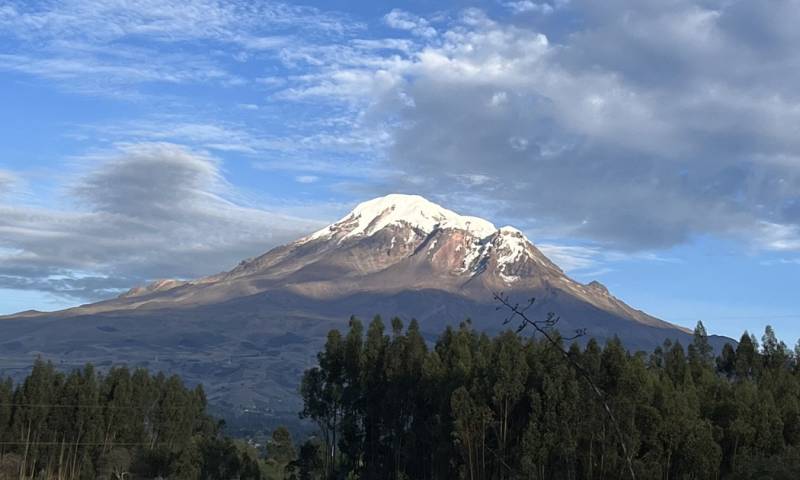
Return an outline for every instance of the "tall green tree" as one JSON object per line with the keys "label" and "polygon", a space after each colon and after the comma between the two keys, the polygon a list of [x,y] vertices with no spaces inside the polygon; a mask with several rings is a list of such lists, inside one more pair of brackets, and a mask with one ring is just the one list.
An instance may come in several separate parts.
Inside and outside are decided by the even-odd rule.
{"label": "tall green tree", "polygon": [[[315,458],[313,444],[307,444],[295,464],[295,474],[343,478],[496,479],[615,479],[631,477],[663,479],[748,478],[749,474],[771,475],[768,465],[786,462],[774,475],[800,474],[800,423],[800,369],[783,344],[767,329],[760,348],[752,336],[745,333],[739,346],[726,346],[715,359],[702,323],[698,324],[687,350],[677,341],[669,341],[652,354],[628,352],[617,338],[602,344],[589,339],[583,348],[575,343],[565,352],[555,331],[554,341],[526,340],[509,331],[492,337],[476,332],[469,322],[445,330],[429,349],[415,321],[406,328],[394,318],[390,335],[385,335],[383,322],[377,317],[364,332],[359,322],[351,321],[348,335],[332,334],[320,357],[320,365],[306,372],[303,383],[306,412],[319,412],[322,453]],[[335,469],[325,467],[333,425],[330,419],[334,404],[343,417]],[[341,396],[331,396],[327,382],[338,380]],[[613,409],[616,419],[612,421],[605,408]]]}
{"label": "tall green tree", "polygon": [[291,463],[296,460],[297,456],[293,439],[291,434],[287,428],[283,426],[278,426],[272,433],[267,445],[267,461],[272,468],[276,473],[276,477],[280,479],[287,478],[288,468]]}

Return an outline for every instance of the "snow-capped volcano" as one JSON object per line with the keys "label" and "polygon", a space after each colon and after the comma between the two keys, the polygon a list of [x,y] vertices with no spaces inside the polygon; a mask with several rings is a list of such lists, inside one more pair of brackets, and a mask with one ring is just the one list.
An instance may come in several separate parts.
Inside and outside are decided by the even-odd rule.
{"label": "snow-capped volcano", "polygon": [[458,275],[475,275],[484,273],[489,266],[493,266],[495,273],[507,283],[511,284],[520,279],[525,272],[524,263],[532,262],[545,269],[552,269],[561,274],[561,270],[547,259],[519,230],[509,226],[498,229],[490,222],[479,217],[460,215],[416,195],[392,194],[359,204],[353,211],[340,220],[298,241],[300,245],[312,242],[335,242],[336,246],[348,241],[360,240],[389,230],[393,232],[386,252],[410,250],[419,255],[418,248],[425,243],[424,254],[429,262]]}
{"label": "snow-capped volcano", "polygon": [[577,307],[600,311],[607,315],[661,328],[675,327],[623,304],[596,281],[586,286],[571,279],[542,253],[521,231],[509,226],[497,228],[490,222],[478,217],[461,215],[416,195],[391,194],[361,203],[340,220],[292,243],[275,248],[256,258],[244,261],[230,271],[191,281],[159,280],[149,285],[134,288],[117,298],[56,313],[61,316],[68,316],[126,311],[185,310],[259,296],[266,298],[280,291],[320,301],[335,301],[355,295],[395,295],[405,292],[439,291],[479,303],[491,303],[493,291],[515,292],[527,298],[536,296],[543,308],[568,313]]}
{"label": "snow-capped volcano", "polygon": [[256,258],[244,261],[230,271],[192,281],[158,281],[148,286],[135,288],[116,299],[72,309],[69,314],[80,314],[130,310],[190,309],[255,296],[266,298],[279,292],[289,293],[318,301],[338,301],[354,295],[394,295],[411,292],[440,292],[483,304],[491,304],[493,292],[504,291],[525,298],[536,297],[542,309],[580,317],[604,315],[654,327],[672,329],[676,327],[632,308],[612,295],[598,282],[585,285],[571,279],[542,253],[521,231],[509,226],[497,228],[489,221],[477,217],[461,215],[416,195],[392,194],[361,203],[340,220],[292,243],[275,248]]}
{"label": "snow-capped volcano", "polygon": [[458,214],[415,195],[390,195],[361,203],[344,218],[319,231],[245,261],[229,271],[190,281],[162,280],[134,289],[114,299],[53,313],[30,312],[6,318],[0,325],[6,358],[38,356],[75,363],[120,361],[172,371],[206,386],[211,402],[226,408],[263,407],[287,418],[297,416],[297,378],[312,362],[330,328],[343,328],[351,314],[366,320],[377,314],[417,319],[423,332],[432,339],[446,327],[471,318],[473,327],[493,333],[504,328],[504,312],[498,312],[492,294],[501,291],[522,303],[534,296],[537,300],[528,314],[541,318],[553,311],[562,317],[558,328],[567,333],[575,329],[587,329],[588,335],[602,341],[617,335],[631,348],[651,349],[667,338],[689,341],[687,331],[628,306],[597,281],[585,285],[570,278],[517,229],[510,227],[497,228],[486,220]]}
{"label": "snow-capped volcano", "polygon": [[245,262],[227,274],[202,279],[198,283],[239,280],[279,280],[293,290],[317,297],[328,297],[366,291],[394,292],[409,289],[433,288],[473,296],[485,296],[493,289],[517,288],[531,282],[539,284],[543,278],[563,277],[564,273],[544,256],[520,231],[510,227],[497,228],[489,221],[476,217],[460,215],[416,195],[393,194],[362,203],[342,219],[306,237]]}
{"label": "snow-capped volcano", "polygon": [[[402,261],[411,256],[421,258],[439,272],[447,272],[456,276],[473,275],[485,272],[493,255],[499,256],[495,266],[497,273],[510,283],[519,278],[513,273],[515,264],[530,260],[548,268],[559,269],[551,263],[517,230],[512,227],[497,228],[490,222],[479,217],[460,215],[416,195],[392,194],[362,203],[342,219],[296,242],[292,246],[299,247],[314,245],[324,250],[348,248],[357,243],[368,241],[368,248],[386,255],[386,259],[370,262],[377,269]],[[370,252],[359,252],[364,256],[369,256]]]}

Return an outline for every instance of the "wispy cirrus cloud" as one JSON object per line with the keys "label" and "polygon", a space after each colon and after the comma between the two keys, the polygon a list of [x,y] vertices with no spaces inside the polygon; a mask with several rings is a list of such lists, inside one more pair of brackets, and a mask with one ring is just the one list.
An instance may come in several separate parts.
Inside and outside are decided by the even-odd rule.
{"label": "wispy cirrus cloud", "polygon": [[789,266],[800,265],[800,258],[778,258],[780,259],[768,260],[761,261],[761,265],[766,266],[787,265]]}
{"label": "wispy cirrus cloud", "polygon": [[261,39],[265,44],[251,43],[249,44],[258,48],[283,44],[274,33],[302,30],[321,37],[327,34],[338,34],[362,30],[363,26],[342,14],[323,12],[316,8],[268,1],[212,0],[194,0],[188,3],[174,0],[143,0],[132,2],[113,0],[69,0],[57,3],[12,1],[0,8],[0,23],[5,33],[26,40],[47,40],[82,39],[96,43],[106,43],[128,38],[137,38],[168,43],[201,40],[211,40],[245,45],[252,41]]}
{"label": "wispy cirrus cloud", "polygon": [[300,175],[295,177],[295,181],[302,184],[309,184],[317,182],[319,179],[319,177],[314,175]]}
{"label": "wispy cirrus cloud", "polygon": [[408,31],[414,35],[429,38],[435,37],[438,33],[428,20],[424,18],[403,10],[395,8],[383,17],[384,22],[391,28]]}
{"label": "wispy cirrus cloud", "polygon": [[111,138],[116,142],[150,142],[161,141],[172,142],[220,152],[234,152],[251,154],[268,149],[274,145],[269,139],[259,136],[244,125],[225,122],[197,121],[182,115],[161,115],[147,118],[116,123],[111,125],[95,125],[85,126],[80,130],[90,133],[100,133]]}
{"label": "wispy cirrus cloud", "polygon": [[55,81],[68,90],[106,96],[135,97],[139,91],[130,91],[133,86],[144,83],[210,83],[218,85],[237,85],[248,80],[234,73],[231,64],[246,60],[249,56],[269,52],[275,56],[281,48],[311,39],[333,38],[360,30],[363,26],[337,13],[323,12],[314,8],[276,2],[225,0],[195,0],[189,3],[172,0],[125,2],[114,0],[71,0],[64,2],[30,2],[12,1],[0,7],[0,36],[7,46],[0,49],[0,69],[20,72]]}
{"label": "wispy cirrus cloud", "polygon": [[[552,13],[556,7],[550,3],[544,2],[539,3],[528,0],[520,0],[518,1],[504,2],[503,5],[514,13],[519,14],[533,12],[533,13],[548,14]],[[563,3],[562,1],[557,3]]]}
{"label": "wispy cirrus cloud", "polygon": [[567,245],[551,243],[543,243],[536,245],[545,255],[567,272],[577,274],[586,275],[606,273],[610,272],[614,265],[634,261],[661,262],[672,263],[679,262],[679,260],[649,252],[639,252],[635,253],[613,250],[599,246],[575,245]]}
{"label": "wispy cirrus cloud", "polygon": [[203,118],[198,115],[176,114],[163,114],[127,121],[122,121],[106,125],[77,125],[71,135],[82,138],[104,138],[112,145],[148,142],[171,142],[216,152],[220,154],[240,154],[247,158],[254,167],[260,170],[311,172],[319,175],[329,173],[357,178],[389,172],[376,155],[390,139],[383,125],[360,125],[349,117],[331,117],[301,121],[296,124],[287,126],[292,130],[278,135],[259,129],[240,121],[216,121],[212,118]]}
{"label": "wispy cirrus cloud", "polygon": [[84,54],[72,49],[68,55],[50,54],[38,55],[0,54],[0,69],[12,70],[56,82],[71,92],[101,96],[134,99],[141,97],[144,93],[131,87],[135,85],[149,83],[175,84],[192,83],[216,83],[222,85],[231,85],[242,83],[242,79],[228,72],[219,66],[199,56],[185,55],[163,55],[155,59],[143,52],[119,47],[108,58],[99,58],[93,54]]}

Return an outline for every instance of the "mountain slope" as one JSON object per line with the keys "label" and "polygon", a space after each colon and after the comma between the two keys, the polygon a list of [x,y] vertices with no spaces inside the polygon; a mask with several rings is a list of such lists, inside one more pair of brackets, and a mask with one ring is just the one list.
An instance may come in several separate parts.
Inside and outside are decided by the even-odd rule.
{"label": "mountain slope", "polygon": [[230,271],[191,281],[163,280],[132,289],[115,299],[52,313],[30,312],[0,322],[1,349],[22,365],[37,353],[65,364],[123,362],[174,371],[207,386],[211,402],[228,410],[253,411],[284,418],[297,412],[296,384],[303,369],[311,365],[328,329],[343,327],[352,313],[366,319],[376,314],[419,319],[423,331],[432,339],[446,326],[471,318],[475,327],[494,332],[502,329],[503,312],[496,312],[491,292],[502,291],[521,302],[535,296],[536,302],[531,314],[542,318],[551,311],[560,315],[562,332],[585,327],[590,335],[604,340],[618,334],[629,348],[652,348],[670,337],[688,341],[688,331],[628,306],[596,281],[585,285],[571,279],[519,231],[511,227],[497,228],[486,220],[457,214],[415,195],[391,195],[364,202],[341,220],[310,235],[241,263]]}

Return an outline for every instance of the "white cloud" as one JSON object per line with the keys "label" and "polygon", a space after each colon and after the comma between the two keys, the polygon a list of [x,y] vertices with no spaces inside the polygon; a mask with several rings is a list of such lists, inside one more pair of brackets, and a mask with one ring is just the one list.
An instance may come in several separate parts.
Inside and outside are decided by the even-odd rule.
{"label": "white cloud", "polygon": [[257,49],[284,45],[285,37],[259,34],[259,32],[275,32],[299,28],[313,31],[339,33],[360,30],[363,26],[338,14],[324,13],[315,8],[276,2],[258,2],[231,0],[192,0],[188,2],[173,0],[141,0],[134,2],[121,2],[117,0],[69,0],[52,4],[38,4],[14,0],[0,12],[0,24],[5,32],[26,39],[69,39],[77,37],[101,43],[127,38],[138,37],[167,42],[178,42],[209,39],[222,42],[239,43],[245,46],[250,42]]}
{"label": "white cloud", "polygon": [[508,139],[511,148],[519,152],[527,150],[529,143],[527,139],[515,136]]}
{"label": "white cloud", "polygon": [[675,259],[645,252],[633,253],[609,249],[602,246],[568,245],[550,243],[536,244],[543,253],[566,272],[579,275],[583,278],[600,276],[614,270],[614,266],[621,263],[639,261],[662,263],[674,263],[680,261]]}
{"label": "white cloud", "polygon": [[263,85],[267,87],[272,87],[281,86],[286,83],[286,79],[281,77],[270,76],[272,77],[260,77],[255,79],[256,83]]}
{"label": "white cloud", "polygon": [[491,95],[490,105],[494,107],[498,107],[504,104],[508,103],[508,96],[506,92],[498,92]]}
{"label": "white cloud", "polygon": [[757,237],[757,242],[767,248],[772,250],[783,251],[800,250],[800,228],[796,225],[789,225],[766,222],[762,222]]}
{"label": "white cloud", "polygon": [[596,268],[601,262],[603,253],[601,249],[581,246],[571,246],[551,244],[540,244],[536,246],[551,260],[567,272],[592,268]]}
{"label": "white cloud", "polygon": [[95,127],[95,129],[122,139],[135,139],[179,142],[213,150],[228,152],[253,153],[268,146],[269,141],[257,137],[242,127],[234,125],[192,122],[180,117],[163,117],[129,122],[103,127]]}
{"label": "white cloud", "polygon": [[800,265],[800,258],[782,258],[774,260],[766,260],[759,263],[764,266],[787,265]]}
{"label": "white cloud", "polygon": [[[614,0],[612,5],[602,7],[592,2],[572,2],[570,11],[580,11],[584,21],[555,44],[534,28],[497,22],[478,9],[465,10],[457,20],[438,28],[435,40],[419,36],[403,53],[358,50],[351,45],[317,51],[302,78],[290,83],[286,98],[316,98],[347,104],[357,119],[366,118],[387,126],[390,167],[400,170],[394,189],[408,186],[426,195],[462,187],[464,193],[504,202],[508,211],[529,215],[559,231],[622,249],[664,248],[707,234],[738,238],[768,248],[796,249],[795,231],[800,225],[800,172],[794,160],[800,156],[800,139],[792,127],[800,122],[800,105],[795,92],[800,76],[790,45],[800,40],[789,19],[800,21],[799,12],[784,1],[768,12],[742,4]],[[487,185],[452,184],[451,178],[474,174],[490,176],[497,180]],[[396,24],[407,30],[432,23],[396,11]],[[754,237],[765,222],[775,225],[765,241]],[[770,69],[761,68],[768,57]]]}
{"label": "white cloud", "polygon": [[537,3],[530,0],[521,0],[519,1],[505,2],[503,5],[514,13],[516,14],[533,12],[543,14],[550,14],[556,9],[548,3]]}
{"label": "white cloud", "polygon": [[301,176],[296,176],[295,179],[298,183],[309,184],[317,182],[319,179],[319,177],[315,175],[299,175]]}
{"label": "white cloud", "polygon": [[55,81],[66,89],[80,93],[97,95],[134,98],[142,94],[137,91],[131,91],[131,85],[154,82],[172,84],[195,83],[214,83],[222,85],[230,85],[242,81],[221,67],[200,56],[184,54],[155,54],[118,46],[106,54],[99,52],[83,52],[67,46],[68,52],[44,52],[36,54],[0,54],[0,69],[11,70]]}
{"label": "white cloud", "polygon": [[[70,135],[91,138],[101,136],[114,144],[160,141],[173,142],[222,153],[229,152],[244,154],[252,158],[272,157],[277,160],[256,160],[259,164],[285,163],[288,170],[302,170],[296,163],[299,156],[327,156],[333,164],[332,171],[346,174],[349,170],[335,164],[344,153],[356,155],[366,152],[373,152],[388,140],[388,135],[381,126],[366,125],[358,130],[350,119],[337,120],[332,118],[304,123],[295,127],[299,132],[279,135],[252,128],[240,122],[214,122],[210,119],[203,119],[199,115],[177,114],[166,115],[162,114],[136,120],[119,122],[107,125],[81,125]],[[337,157],[335,161],[329,158],[335,153]],[[352,174],[359,173],[353,169]]]}
{"label": "white cloud", "polygon": [[364,26],[339,14],[323,12],[314,8],[275,2],[255,2],[235,0],[145,0],[133,2],[121,2],[117,0],[72,0],[40,3],[11,0],[0,12],[0,69],[13,70],[54,80],[68,90],[91,94],[134,97],[136,92],[128,91],[132,85],[156,82],[179,83],[214,83],[222,86],[241,85],[246,80],[231,73],[228,65],[213,52],[218,49],[241,49],[224,56],[240,61],[265,52],[275,54],[284,47],[300,44],[311,38],[333,38],[361,30]]}
{"label": "white cloud", "polygon": [[384,21],[389,27],[397,29],[409,31],[415,35],[428,38],[435,37],[437,33],[436,29],[425,19],[402,10],[398,9],[394,9],[384,16]]}
{"label": "white cloud", "polygon": [[480,186],[488,184],[494,180],[491,176],[482,174],[461,174],[452,176],[455,178],[467,186]]}

